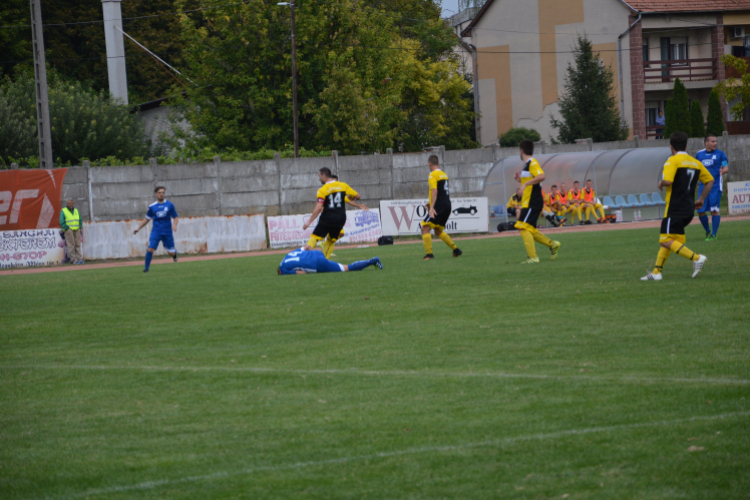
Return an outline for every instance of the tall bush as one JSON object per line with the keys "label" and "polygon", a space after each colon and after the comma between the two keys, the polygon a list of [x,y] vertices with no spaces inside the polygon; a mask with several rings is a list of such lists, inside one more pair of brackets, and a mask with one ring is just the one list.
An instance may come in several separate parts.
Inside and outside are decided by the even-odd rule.
{"label": "tall bush", "polygon": [[724,125],[723,116],[719,95],[716,89],[712,89],[709,96],[706,133],[718,136],[722,135],[725,129]]}
{"label": "tall bush", "polygon": [[517,147],[520,141],[526,139],[536,142],[541,140],[540,134],[535,130],[522,127],[513,127],[499,137],[499,143],[501,147]]}
{"label": "tall bush", "polygon": [[699,137],[701,138],[705,136],[705,132],[704,119],[699,100],[693,100],[690,106],[691,122],[691,128],[690,137]]}
{"label": "tall bush", "polygon": [[689,136],[691,133],[691,121],[688,96],[686,87],[684,85],[677,77],[674,84],[672,104],[671,108],[671,112],[673,116],[673,124],[675,129],[670,132],[670,134],[678,131],[687,133]]}

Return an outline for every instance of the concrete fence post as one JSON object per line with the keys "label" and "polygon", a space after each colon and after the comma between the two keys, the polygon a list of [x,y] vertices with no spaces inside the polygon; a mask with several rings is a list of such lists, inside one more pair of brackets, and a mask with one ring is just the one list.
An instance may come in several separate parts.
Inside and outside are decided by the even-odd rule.
{"label": "concrete fence post", "polygon": [[635,148],[640,148],[640,139],[638,135],[635,135],[634,138],[635,144]]}
{"label": "concrete fence post", "polygon": [[220,156],[217,155],[213,157],[213,162],[216,168],[217,190],[217,198],[219,209],[219,215],[223,215],[223,188],[221,174],[221,161]]}
{"label": "concrete fence post", "polygon": [[10,168],[13,170],[18,169],[19,167],[18,163],[14,163],[16,162],[12,163],[11,164]]}
{"label": "concrete fence post", "polygon": [[87,180],[89,212],[89,221],[94,223],[95,219],[93,208],[93,194],[92,183],[93,185],[91,166],[90,168],[90,163],[88,160],[84,160],[83,163],[84,168],[86,168],[87,176]]}
{"label": "concrete fence post", "polygon": [[440,164],[443,166],[445,166],[445,158],[444,160],[445,152],[445,147],[446,146],[442,145],[438,147],[440,160]]}
{"label": "concrete fence post", "polygon": [[393,148],[387,148],[386,152],[388,156],[389,160],[390,178],[390,182],[391,200],[395,199],[395,184],[394,173]]}
{"label": "concrete fence post", "polygon": [[332,149],[331,154],[332,152],[333,164],[333,170],[334,174],[338,176],[339,174],[339,166],[338,155],[338,151]]}
{"label": "concrete fence post", "polygon": [[158,164],[158,162],[156,158],[149,158],[149,166],[152,168],[156,168]]}
{"label": "concrete fence post", "polygon": [[86,168],[90,168],[90,161],[88,160],[83,160],[82,165],[82,166]]}
{"label": "concrete fence post", "polygon": [[276,164],[277,173],[278,181],[278,187],[279,215],[283,215],[282,209],[283,201],[282,177],[281,166],[281,155],[277,151],[274,155],[274,160]]}

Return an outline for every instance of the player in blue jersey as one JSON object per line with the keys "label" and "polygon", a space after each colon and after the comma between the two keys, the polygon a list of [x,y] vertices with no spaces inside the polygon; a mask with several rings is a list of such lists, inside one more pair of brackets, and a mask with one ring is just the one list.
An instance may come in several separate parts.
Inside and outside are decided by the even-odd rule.
{"label": "player in blue jersey", "polygon": [[383,266],[378,257],[362,261],[358,261],[348,265],[344,265],[327,260],[323,252],[317,249],[307,250],[303,247],[287,254],[279,265],[278,270],[278,275],[301,274],[335,272],[359,271],[373,265],[383,270]]}
{"label": "player in blue jersey", "polygon": [[137,234],[151,220],[153,224],[145,259],[145,267],[143,272],[148,272],[154,253],[161,242],[176,263],[178,259],[173,236],[173,232],[177,230],[178,219],[178,215],[174,206],[171,202],[165,199],[165,188],[162,186],[156,186],[155,191],[157,201],[150,205],[145,218],[133,234]]}
{"label": "player in blue jersey", "polygon": [[[713,177],[715,181],[711,190],[702,208],[698,209],[699,218],[706,232],[706,241],[717,240],[717,233],[720,223],[720,206],[723,186],[721,176],[728,173],[728,159],[725,153],[717,149],[717,136],[710,134],[706,136],[704,143],[706,148],[696,153],[696,159],[702,163]],[[711,227],[710,228],[706,211],[710,211],[712,215]],[[700,196],[704,187],[701,182],[699,186],[698,195]]]}

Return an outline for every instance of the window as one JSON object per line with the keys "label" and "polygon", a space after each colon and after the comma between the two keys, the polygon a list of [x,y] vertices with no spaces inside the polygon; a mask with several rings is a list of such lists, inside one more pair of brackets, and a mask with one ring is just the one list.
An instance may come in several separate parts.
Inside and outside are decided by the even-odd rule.
{"label": "window", "polygon": [[646,111],[646,125],[649,126],[655,126],[656,124],[656,119],[658,115],[658,111],[657,108],[647,108]]}
{"label": "window", "polygon": [[687,41],[686,37],[676,37],[670,39],[670,60],[684,60],[688,59]]}
{"label": "window", "polygon": [[643,53],[643,61],[649,61],[649,50],[648,39],[646,39],[646,40],[642,47]]}

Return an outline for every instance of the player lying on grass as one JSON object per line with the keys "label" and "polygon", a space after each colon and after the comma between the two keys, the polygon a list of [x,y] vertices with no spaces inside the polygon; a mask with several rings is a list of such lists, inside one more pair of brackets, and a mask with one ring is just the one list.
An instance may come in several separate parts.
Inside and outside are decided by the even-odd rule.
{"label": "player lying on grass", "polygon": [[[662,269],[672,252],[693,261],[693,279],[699,274],[707,259],[706,256],[695,253],[685,246],[686,241],[685,230],[694,217],[694,210],[702,207],[714,184],[714,179],[702,163],[686,153],[688,135],[682,132],[675,132],[669,137],[672,154],[663,167],[663,177],[658,184],[659,191],[666,187],[666,204],[664,218],[661,225],[660,246],[654,270],[640,279],[644,281],[662,280]],[[699,181],[705,185],[699,199],[695,199],[696,188]]]}
{"label": "player lying on grass", "polygon": [[178,219],[178,215],[174,206],[171,202],[165,199],[165,188],[162,186],[156,186],[155,191],[157,201],[150,205],[147,212],[146,217],[134,231],[134,235],[144,227],[151,220],[153,220],[152,230],[150,235],[149,242],[145,258],[145,264],[144,273],[149,271],[151,261],[160,241],[164,247],[175,262],[178,260],[173,234],[177,229]]}
{"label": "player lying on grass", "polygon": [[358,261],[348,265],[344,265],[327,260],[323,252],[317,249],[311,250],[307,250],[303,247],[287,254],[279,265],[278,272],[279,275],[301,274],[337,272],[359,271],[373,265],[383,270],[383,266],[378,257],[375,257],[368,260]]}

